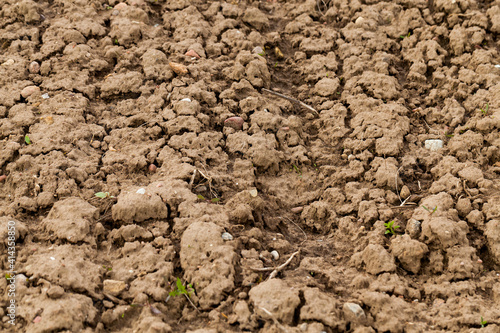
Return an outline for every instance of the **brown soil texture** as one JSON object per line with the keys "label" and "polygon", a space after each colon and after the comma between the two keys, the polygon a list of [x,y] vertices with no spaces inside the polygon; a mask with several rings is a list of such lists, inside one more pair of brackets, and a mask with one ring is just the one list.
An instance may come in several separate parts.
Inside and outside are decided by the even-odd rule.
{"label": "brown soil texture", "polygon": [[[358,332],[500,332],[500,1],[446,0],[294,0],[288,1],[114,0],[66,1],[0,0],[0,243],[2,272],[8,272],[8,221],[16,221],[16,326],[10,325],[8,314],[10,279],[0,278],[0,332]],[[175,294],[177,278],[187,289],[188,295]],[[442,148],[432,149],[428,140],[441,140]],[[383,224],[393,222],[393,235]],[[291,97],[285,99],[267,90]]]}

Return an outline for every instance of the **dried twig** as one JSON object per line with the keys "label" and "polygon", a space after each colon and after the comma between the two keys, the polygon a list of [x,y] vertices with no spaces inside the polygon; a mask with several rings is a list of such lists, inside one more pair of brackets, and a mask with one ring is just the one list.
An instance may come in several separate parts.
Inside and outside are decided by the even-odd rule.
{"label": "dried twig", "polygon": [[463,188],[466,193],[470,199],[471,197],[472,199],[472,196],[468,190],[467,188],[466,181],[464,178],[463,183]]}
{"label": "dried twig", "polygon": [[398,168],[396,173],[395,176],[395,183],[396,191],[399,199],[401,203],[400,207],[401,206],[403,206],[404,202],[403,202],[399,193],[398,186],[398,179],[399,171],[400,171],[402,167],[401,167],[399,168]]}
{"label": "dried twig", "polygon": [[296,99],[282,94],[265,88],[262,88],[262,90],[269,93],[287,100],[294,103],[297,103],[304,107],[313,112],[318,116],[319,116],[319,112],[309,105],[306,104]]}
{"label": "dried twig", "polygon": [[193,174],[190,181],[188,188],[191,190],[196,176],[197,169],[194,169]]}
{"label": "dried twig", "polygon": [[126,302],[115,297],[107,293],[103,293],[104,296],[116,304],[124,305],[127,304]]}
{"label": "dried twig", "polygon": [[296,254],[297,255],[300,251],[299,249],[298,251],[294,252],[286,262],[279,266],[275,268],[271,267],[263,268],[251,268],[252,270],[262,272],[268,271],[272,271],[267,280],[269,280],[273,278],[288,265],[289,265],[292,260]]}
{"label": "dried twig", "polygon": [[184,295],[192,306],[194,307],[199,314],[201,314],[201,313],[194,303],[192,301],[188,295],[186,294],[184,294]]}
{"label": "dried twig", "polygon": [[289,332],[288,331],[283,325],[282,326],[272,313],[268,310],[262,307],[260,307],[261,310],[265,312],[268,316],[270,316],[274,323],[274,324],[278,326],[278,328],[279,328],[285,332]]}
{"label": "dried twig", "polygon": [[303,229],[297,224],[294,221],[287,217],[284,217],[293,224],[299,229],[301,230],[305,237],[305,239],[300,243],[303,244],[307,239],[307,235]]}

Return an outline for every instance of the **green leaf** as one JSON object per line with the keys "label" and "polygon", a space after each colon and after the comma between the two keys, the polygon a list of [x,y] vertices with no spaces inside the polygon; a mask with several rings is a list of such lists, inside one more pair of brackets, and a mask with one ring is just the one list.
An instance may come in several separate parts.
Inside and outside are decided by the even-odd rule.
{"label": "green leaf", "polygon": [[95,196],[99,198],[103,199],[109,196],[109,192],[98,192],[94,194],[96,195]]}
{"label": "green leaf", "polygon": [[401,226],[398,225],[394,226],[394,229],[401,228],[399,227]]}
{"label": "green leaf", "polygon": [[185,294],[187,293],[185,288],[180,278],[177,278],[176,284],[178,289],[180,293]]}
{"label": "green leaf", "polygon": [[220,198],[212,198],[211,201],[212,203],[216,203],[220,201]]}
{"label": "green leaf", "polygon": [[31,143],[31,141],[28,135],[25,135],[25,139],[24,137],[26,144],[30,145]]}
{"label": "green leaf", "polygon": [[385,234],[393,233],[389,230],[387,230],[386,229]]}
{"label": "green leaf", "polygon": [[205,200],[205,197],[203,195],[199,194],[198,193],[197,198],[201,200]]}

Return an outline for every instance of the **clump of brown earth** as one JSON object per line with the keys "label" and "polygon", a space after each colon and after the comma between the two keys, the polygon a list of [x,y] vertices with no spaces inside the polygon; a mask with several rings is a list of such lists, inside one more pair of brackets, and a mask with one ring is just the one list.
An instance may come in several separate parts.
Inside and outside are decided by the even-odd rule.
{"label": "clump of brown earth", "polygon": [[[9,220],[16,222],[16,325],[12,327],[7,316],[9,279],[0,278],[0,330],[15,332],[329,332],[498,332],[500,328],[500,187],[500,1],[321,1],[209,2],[197,0],[58,1],[46,2],[4,0],[0,8],[0,238],[2,272],[8,270],[7,245]],[[318,112],[264,91],[271,89],[309,105]],[[179,278],[189,296],[174,294]],[[394,235],[383,225],[393,221]]]}

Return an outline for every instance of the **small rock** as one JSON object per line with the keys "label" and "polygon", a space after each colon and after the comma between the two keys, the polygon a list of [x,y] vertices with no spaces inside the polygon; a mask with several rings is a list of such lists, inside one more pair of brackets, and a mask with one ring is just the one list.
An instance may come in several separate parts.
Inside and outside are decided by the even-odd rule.
{"label": "small rock", "polygon": [[29,68],[29,72],[33,74],[36,74],[40,72],[40,66],[38,62],[34,61],[30,63]]}
{"label": "small rock", "polygon": [[118,296],[122,291],[126,289],[126,285],[125,282],[121,281],[113,280],[104,280],[103,283],[103,292],[107,293],[113,296]]}
{"label": "small rock", "polygon": [[279,59],[283,59],[284,57],[284,56],[281,50],[277,47],[275,47],[275,54],[278,60]]}
{"label": "small rock", "polygon": [[64,294],[65,292],[63,288],[59,286],[51,286],[47,291],[47,296],[52,299],[57,299],[61,298]]}
{"label": "small rock", "polygon": [[179,101],[182,101],[191,102],[191,99],[189,98],[184,98]]}
{"label": "small rock", "polygon": [[411,194],[410,190],[409,189],[406,185],[404,185],[401,190],[400,195],[403,200],[404,200],[410,196]]}
{"label": "small rock", "polygon": [[254,188],[254,189],[249,190],[249,192],[252,198],[253,197],[257,197],[258,193],[257,189]]}
{"label": "small rock", "polygon": [[434,140],[426,140],[425,143],[425,148],[430,150],[432,151],[436,151],[442,148],[443,148],[443,141],[438,139]]}
{"label": "small rock", "polygon": [[264,49],[262,47],[259,46],[255,47],[252,51],[252,53],[257,54],[263,56],[265,53]]}
{"label": "small rock", "polygon": [[240,117],[234,116],[236,117],[231,117],[227,119],[224,121],[224,125],[230,127],[234,128],[236,130],[241,130],[243,126],[244,120]]}
{"label": "small rock", "polygon": [[270,252],[272,253],[271,254],[273,258],[274,261],[275,259],[275,261],[279,259],[280,256],[279,255],[278,251],[274,250]]}
{"label": "small rock", "polygon": [[23,98],[27,98],[29,96],[33,94],[38,93],[40,92],[40,88],[37,86],[26,86],[21,92],[21,94]]}
{"label": "small rock", "polygon": [[170,62],[169,65],[175,73],[179,75],[183,75],[188,73],[188,70],[186,66],[185,65],[173,62]]}
{"label": "small rock", "polygon": [[233,240],[233,236],[229,233],[227,232],[223,232],[221,236],[223,240],[228,241],[229,241]]}
{"label": "small rock", "polygon": [[41,316],[37,316],[33,319],[33,323],[36,323],[34,324],[41,322],[42,318]]}
{"label": "small rock", "polygon": [[193,50],[191,49],[185,53],[185,55],[190,57],[194,57],[198,59],[202,58]]}
{"label": "small rock", "polygon": [[26,285],[27,281],[27,277],[23,274],[19,274],[15,276],[16,280],[16,283],[23,284],[21,285]]}
{"label": "small rock", "polygon": [[157,168],[156,165],[152,164],[150,164],[148,168],[148,171],[152,173],[156,172]]}
{"label": "small rock", "polygon": [[291,209],[291,211],[292,213],[299,214],[303,211],[304,207],[302,206],[298,206]]}
{"label": "small rock", "polygon": [[366,316],[363,310],[358,304],[352,303],[345,303],[343,306],[343,310],[345,317],[348,321],[357,321],[366,319]]}
{"label": "small rock", "polygon": [[14,64],[16,62],[12,59],[9,59],[3,63],[2,62],[2,66],[10,66]]}
{"label": "small rock", "polygon": [[0,182],[5,181],[5,179],[8,177],[5,175],[0,175]]}
{"label": "small rock", "polygon": [[141,194],[145,194],[146,192],[147,191],[143,188],[141,188],[137,190],[136,193]]}
{"label": "small rock", "polygon": [[42,98],[45,99],[49,99],[50,98],[48,93],[46,93],[42,95]]}
{"label": "small rock", "polygon": [[355,22],[355,24],[359,24],[363,22],[364,20],[364,18],[360,16],[360,17],[357,18]]}

